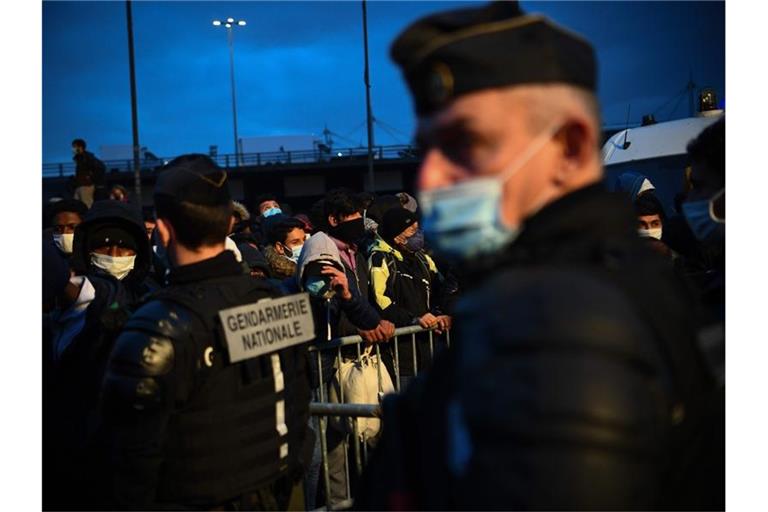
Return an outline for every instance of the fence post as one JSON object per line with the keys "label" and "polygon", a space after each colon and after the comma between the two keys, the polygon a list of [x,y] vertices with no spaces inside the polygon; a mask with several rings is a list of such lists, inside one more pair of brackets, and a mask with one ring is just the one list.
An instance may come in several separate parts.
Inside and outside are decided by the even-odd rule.
{"label": "fence post", "polygon": [[59,177],[63,177],[63,164],[59,163],[58,165],[59,169]]}
{"label": "fence post", "polygon": [[229,155],[225,155],[225,168],[228,169],[229,169]]}

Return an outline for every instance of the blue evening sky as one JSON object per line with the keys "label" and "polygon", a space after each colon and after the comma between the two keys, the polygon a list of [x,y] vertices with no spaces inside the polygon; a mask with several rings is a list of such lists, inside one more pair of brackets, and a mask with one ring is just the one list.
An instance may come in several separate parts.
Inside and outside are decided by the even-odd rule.
{"label": "blue evening sky", "polygon": [[[133,13],[140,143],[159,156],[173,156],[187,152],[207,152],[210,145],[219,145],[219,153],[233,153],[232,119],[228,51],[225,28],[211,26],[212,19],[230,16],[247,20],[247,26],[235,29],[235,61],[239,136],[321,133],[325,124],[336,134],[336,148],[366,144],[361,2],[172,2],[142,1],[133,3]],[[684,89],[691,72],[696,85],[713,87],[722,101],[725,94],[725,2],[523,2],[527,12],[541,12],[587,37],[596,46],[599,62],[599,93],[606,125],[623,125],[631,103],[631,123],[638,123],[642,115],[656,111],[657,121],[688,115],[688,97],[669,101]],[[83,138],[98,156],[100,145],[132,143],[125,2],[44,2],[43,7],[43,162],[70,161],[72,138]],[[376,144],[408,143],[414,126],[411,102],[403,81],[388,55],[390,43],[406,25],[425,14],[474,2],[410,2],[372,1],[368,3],[369,48],[374,116],[382,122],[375,130]]]}

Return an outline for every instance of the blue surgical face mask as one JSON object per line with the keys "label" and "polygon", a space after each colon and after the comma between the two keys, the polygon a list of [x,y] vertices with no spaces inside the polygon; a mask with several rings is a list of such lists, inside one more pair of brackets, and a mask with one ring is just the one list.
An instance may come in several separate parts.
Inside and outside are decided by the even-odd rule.
{"label": "blue surgical face mask", "polygon": [[720,229],[720,225],[724,225],[724,221],[717,219],[713,210],[713,204],[716,199],[725,192],[723,189],[711,198],[683,203],[682,206],[683,214],[693,234],[698,241],[707,241]]}
{"label": "blue surgical face mask", "polygon": [[519,235],[519,226],[508,226],[503,223],[501,216],[503,188],[506,182],[543,148],[560,126],[556,125],[553,129],[547,130],[536,138],[520,156],[513,161],[505,170],[495,176],[467,180],[456,185],[419,192],[419,202],[423,215],[421,223],[426,239],[434,249],[450,259],[459,260],[467,260],[482,254],[492,254],[514,240]]}
{"label": "blue surgical face mask", "polygon": [[283,213],[281,209],[277,207],[273,207],[264,211],[262,215],[265,218],[278,214],[279,214]]}
{"label": "blue surgical face mask", "polygon": [[412,252],[417,252],[423,249],[424,245],[424,233],[422,229],[418,229],[416,233],[412,236],[407,239],[405,243],[405,247]]}
{"label": "blue surgical face mask", "polygon": [[292,248],[284,245],[283,246],[285,253],[285,257],[295,263],[297,263],[303,247],[303,244]]}
{"label": "blue surgical face mask", "polygon": [[335,293],[328,285],[328,279],[319,276],[307,278],[304,288],[308,292],[313,296],[325,299],[331,298]]}

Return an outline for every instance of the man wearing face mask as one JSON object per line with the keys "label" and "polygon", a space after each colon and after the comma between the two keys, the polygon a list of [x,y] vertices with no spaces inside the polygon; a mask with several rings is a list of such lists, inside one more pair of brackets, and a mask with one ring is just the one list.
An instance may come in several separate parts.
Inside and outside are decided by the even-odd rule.
{"label": "man wearing face mask", "polygon": [[[337,189],[329,192],[324,199],[324,212],[327,222],[327,233],[338,249],[350,287],[366,301],[370,301],[369,290],[370,277],[366,259],[359,249],[358,245],[365,235],[365,226],[361,211],[361,205],[356,194],[349,189]],[[367,341],[383,341],[391,337],[394,331],[394,327],[392,323],[384,319],[380,321],[378,327],[373,331],[361,331],[342,314],[339,329],[340,335],[359,334]],[[353,351],[354,347],[348,347],[350,355]]]}
{"label": "man wearing face mask", "polygon": [[[652,249],[667,258],[671,262],[676,265],[678,261],[678,255],[668,247],[663,238],[665,219],[664,211],[662,205],[653,192],[647,192],[637,197],[634,202],[633,208],[637,217],[639,236],[645,240]],[[678,270],[682,273],[682,268]]]}
{"label": "man wearing face mask", "polygon": [[281,279],[292,278],[296,272],[296,265],[306,237],[303,223],[297,219],[279,214],[265,220],[265,227],[267,238],[267,243],[263,253],[269,264],[274,278]]}
{"label": "man wearing face mask", "polygon": [[225,246],[232,224],[232,206],[227,173],[205,155],[183,155],[171,161],[160,173],[155,187],[156,231],[172,265],[166,288],[147,297],[139,309],[132,315],[115,344],[108,364],[103,389],[105,429],[110,449],[112,506],[120,509],[285,510],[290,503],[301,508],[301,501],[294,501],[302,468],[309,459],[311,447],[307,436],[309,394],[305,344],[273,345],[274,350],[235,360],[231,339],[226,338],[219,312],[240,306],[255,306],[260,300],[280,297],[280,291],[265,279],[253,279]]}
{"label": "man wearing face mask", "polygon": [[[394,323],[396,327],[419,325],[424,328],[437,328],[438,333],[450,328],[451,318],[440,310],[440,275],[433,259],[423,251],[424,241],[415,213],[398,206],[385,213],[379,231],[380,237],[376,239],[369,258],[372,291],[375,302],[382,317]],[[413,367],[413,347],[410,339],[402,340],[398,348],[400,376],[408,378],[413,376],[417,370],[422,371],[431,363],[426,337],[420,336],[417,343],[417,368]]]}
{"label": "man wearing face mask", "polygon": [[46,479],[45,498],[51,506],[73,507],[84,506],[96,498],[94,493],[103,489],[95,483],[96,436],[98,424],[97,402],[106,362],[113,344],[124,323],[143,295],[156,287],[147,277],[150,266],[150,247],[140,215],[128,205],[112,201],[97,201],[75,230],[72,255],[69,261],[74,274],[57,300],[57,307],[51,315],[51,350],[53,361],[52,388],[55,396],[47,403],[52,404],[45,417],[56,425],[48,445],[53,447],[46,457],[48,466],[57,477]]}
{"label": "man wearing face mask", "polygon": [[384,438],[368,468],[366,490],[355,503],[359,508],[466,509],[660,509],[724,507],[724,481],[713,477],[701,433],[706,427],[706,403],[712,396],[714,382],[696,346],[693,307],[668,264],[637,237],[637,222],[628,202],[604,190],[599,149],[601,126],[596,98],[597,70],[594,49],[585,39],[541,16],[526,14],[511,0],[439,13],[414,22],[395,40],[391,51],[412,93],[418,121],[417,139],[423,149],[418,200],[426,239],[434,250],[460,263],[467,285],[453,312],[454,326],[451,348],[436,360],[425,379],[417,378],[403,396],[384,401]]}
{"label": "man wearing face mask", "polygon": [[77,226],[81,224],[88,210],[85,204],[78,200],[64,200],[56,202],[51,209],[51,223],[53,240],[55,245],[62,255],[68,258],[72,255],[73,249],[74,232]]}
{"label": "man wearing face mask", "polygon": [[[330,237],[320,231],[306,241],[298,263],[296,274],[290,285],[292,290],[306,291],[310,294],[316,332],[316,342],[321,343],[350,333],[344,330],[350,324],[361,331],[374,334],[381,320],[374,308],[354,289],[350,287],[338,249]],[[345,469],[345,453],[343,441],[347,434],[330,427],[327,431],[329,474],[332,503],[338,503],[345,499],[347,484]],[[310,362],[312,388],[317,395],[320,385],[328,387],[334,376],[334,364],[337,354],[332,351],[320,351],[323,381],[320,381],[320,369],[314,353]],[[312,423],[316,440],[314,456],[306,478],[306,484],[308,505],[314,502],[319,477],[320,453],[319,439],[320,431],[316,417]],[[351,354],[345,349],[345,357],[354,357],[356,353]],[[342,315],[347,323],[341,324]]]}
{"label": "man wearing face mask", "polygon": [[682,211],[687,223],[698,243],[708,265],[705,271],[689,275],[696,285],[703,308],[703,327],[700,334],[700,340],[705,348],[710,362],[716,368],[719,378],[724,384],[725,345],[725,118],[706,128],[696,139],[690,142],[687,149],[691,163],[691,180],[693,187],[688,193],[687,201],[682,204]]}

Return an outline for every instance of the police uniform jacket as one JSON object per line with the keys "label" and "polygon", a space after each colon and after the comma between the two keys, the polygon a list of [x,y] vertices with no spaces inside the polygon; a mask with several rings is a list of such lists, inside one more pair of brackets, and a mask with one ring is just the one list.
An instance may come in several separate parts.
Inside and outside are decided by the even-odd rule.
{"label": "police uniform jacket", "polygon": [[550,204],[526,221],[519,237],[498,258],[472,262],[467,281],[475,286],[459,301],[455,313],[456,341],[449,352],[437,360],[429,376],[408,389],[404,397],[385,400],[385,435],[369,470],[357,505],[362,508],[390,508],[395,505],[418,509],[654,509],[718,507],[717,495],[724,487],[717,461],[724,452],[723,437],[716,432],[724,417],[711,414],[713,382],[695,345],[694,307],[667,264],[645,248],[636,234],[634,217],[623,201],[592,185]]}
{"label": "police uniform jacket", "polygon": [[307,454],[305,445],[308,416],[309,390],[306,371],[306,347],[302,345],[230,364],[217,312],[279,294],[269,283],[246,276],[230,251],[223,251],[217,257],[171,270],[168,288],[152,296],[130,319],[116,343],[109,362],[104,387],[104,408],[114,473],[115,506],[136,509],[152,509],[174,507],[211,508],[238,501],[239,497],[261,491],[279,479],[297,477]]}

